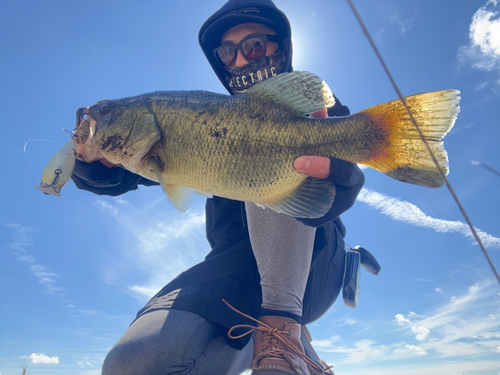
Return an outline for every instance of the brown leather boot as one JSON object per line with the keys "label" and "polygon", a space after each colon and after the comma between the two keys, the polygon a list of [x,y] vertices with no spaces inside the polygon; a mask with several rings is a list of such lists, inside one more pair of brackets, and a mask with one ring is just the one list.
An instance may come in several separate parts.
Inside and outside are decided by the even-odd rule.
{"label": "brown leather boot", "polygon": [[[234,308],[224,300],[223,301],[226,305],[234,311],[257,323],[257,327],[243,324],[232,327],[228,333],[228,337],[236,339],[255,332],[254,358],[251,364],[252,375],[286,375],[290,374],[303,375],[325,375],[324,369],[305,354],[304,349],[300,341],[301,333],[301,325],[292,319],[284,317],[272,316],[266,316],[262,317],[258,320],[243,313]],[[233,335],[232,332],[239,328],[245,328],[249,330],[240,335]]]}
{"label": "brown leather boot", "polygon": [[[256,332],[254,350],[254,359],[251,364],[252,375],[283,374],[291,374],[310,375],[304,360],[297,355],[292,348],[305,355],[303,347],[300,341],[301,329],[301,325],[289,318],[273,316],[264,316],[259,319],[259,328]],[[287,341],[283,340],[285,337]]]}
{"label": "brown leather boot", "polygon": [[[322,365],[323,369],[325,375],[335,375],[332,369],[332,366],[329,366],[327,363],[320,359],[314,348],[312,344],[313,339],[308,329],[304,324],[302,327],[302,337],[306,339],[309,344],[309,347],[315,357],[320,363]],[[314,369],[310,369],[310,373],[314,373]]]}

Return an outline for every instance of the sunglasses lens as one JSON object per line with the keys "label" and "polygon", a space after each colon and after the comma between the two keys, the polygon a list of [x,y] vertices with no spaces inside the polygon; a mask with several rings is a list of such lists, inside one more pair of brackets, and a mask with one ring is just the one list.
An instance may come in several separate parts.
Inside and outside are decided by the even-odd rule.
{"label": "sunglasses lens", "polygon": [[261,57],[265,55],[266,52],[265,47],[265,42],[259,37],[255,37],[246,40],[242,42],[241,48],[246,58],[250,60],[254,60]]}
{"label": "sunglasses lens", "polygon": [[233,45],[230,45],[226,46],[222,46],[217,49],[217,55],[220,60],[220,62],[226,66],[230,66],[234,63],[235,59],[236,51]]}
{"label": "sunglasses lens", "polygon": [[230,67],[235,63],[237,55],[237,50],[240,49],[247,61],[251,61],[260,58],[266,54],[266,39],[261,36],[250,36],[246,39],[244,39],[237,45],[230,44],[226,45],[223,45],[215,49],[214,52],[221,65],[226,67]]}

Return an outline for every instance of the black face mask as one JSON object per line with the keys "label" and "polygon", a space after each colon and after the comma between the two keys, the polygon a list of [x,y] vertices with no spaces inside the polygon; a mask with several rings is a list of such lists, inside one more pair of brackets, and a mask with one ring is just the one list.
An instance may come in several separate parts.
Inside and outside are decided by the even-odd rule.
{"label": "black face mask", "polygon": [[265,56],[253,61],[242,67],[231,68],[226,70],[226,81],[230,88],[233,94],[241,94],[249,88],[262,81],[282,73],[285,72],[286,57],[284,52],[278,52],[276,54]]}

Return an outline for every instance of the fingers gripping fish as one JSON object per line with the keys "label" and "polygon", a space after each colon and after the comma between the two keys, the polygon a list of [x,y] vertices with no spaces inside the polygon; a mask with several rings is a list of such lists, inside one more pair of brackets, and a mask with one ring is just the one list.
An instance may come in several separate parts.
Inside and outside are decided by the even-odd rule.
{"label": "fingers gripping fish", "polygon": [[[397,100],[366,109],[350,116],[335,118],[310,118],[305,115],[333,105],[335,100],[328,86],[316,75],[306,72],[290,72],[271,78],[251,88],[241,95],[231,96],[201,91],[167,91],[150,93],[134,97],[102,101],[91,107],[79,109],[88,116],[77,121],[74,138],[77,143],[77,159],[90,162],[103,158],[151,180],[159,181],[163,189],[176,208],[183,211],[189,208],[195,193],[210,194],[237,200],[252,202],[297,217],[321,217],[331,206],[335,193],[334,185],[324,180],[306,176],[295,171],[292,161],[303,155],[333,156],[350,162],[364,164],[382,172],[397,180],[427,187],[441,187],[444,182],[401,102]],[[459,110],[459,90],[448,90],[409,96],[405,100],[444,172],[448,174],[448,159],[441,140],[454,124]]]}

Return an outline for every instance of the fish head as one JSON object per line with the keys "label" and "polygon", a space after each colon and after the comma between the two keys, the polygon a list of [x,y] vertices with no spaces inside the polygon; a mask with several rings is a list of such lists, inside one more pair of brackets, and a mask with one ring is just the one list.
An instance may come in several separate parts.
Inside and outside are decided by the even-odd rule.
{"label": "fish head", "polygon": [[155,117],[147,106],[143,106],[126,99],[100,101],[92,107],[84,107],[77,110],[77,125],[73,138],[77,144],[76,154],[78,159],[87,162],[92,162],[103,158],[114,164],[124,166],[133,171],[136,169],[137,165],[147,153],[155,142],[160,139],[160,132]]}

